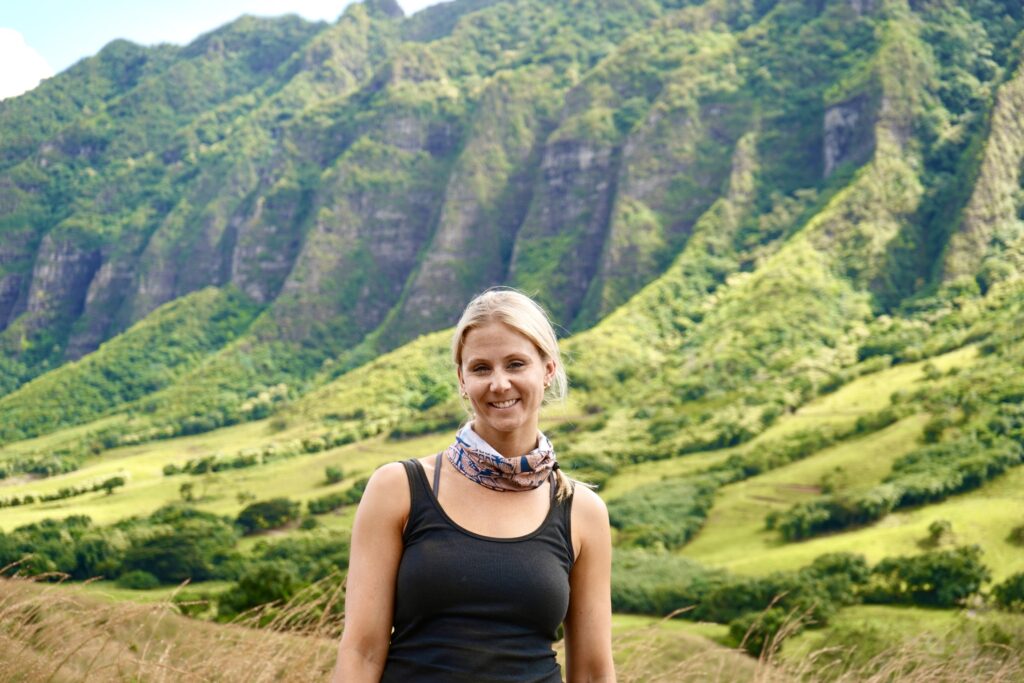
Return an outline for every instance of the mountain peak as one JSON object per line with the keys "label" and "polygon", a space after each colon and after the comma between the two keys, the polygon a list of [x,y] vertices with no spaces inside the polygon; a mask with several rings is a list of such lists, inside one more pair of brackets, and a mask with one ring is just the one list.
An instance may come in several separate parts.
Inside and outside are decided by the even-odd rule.
{"label": "mountain peak", "polygon": [[404,18],[406,15],[396,0],[365,0],[364,4],[370,13],[381,15],[391,18]]}

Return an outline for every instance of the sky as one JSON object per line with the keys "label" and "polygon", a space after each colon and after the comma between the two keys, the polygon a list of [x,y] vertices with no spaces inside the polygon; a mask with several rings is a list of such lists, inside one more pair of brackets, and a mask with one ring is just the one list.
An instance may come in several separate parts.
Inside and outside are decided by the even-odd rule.
{"label": "sky", "polygon": [[[243,14],[266,16],[296,13],[307,19],[333,22],[353,0],[1,0],[0,5],[0,99],[20,94],[34,87],[42,79],[64,70],[82,58],[96,54],[103,46],[117,38],[123,38],[145,45],[163,43],[186,44],[199,35],[229,22]],[[441,0],[397,0],[408,15]]]}

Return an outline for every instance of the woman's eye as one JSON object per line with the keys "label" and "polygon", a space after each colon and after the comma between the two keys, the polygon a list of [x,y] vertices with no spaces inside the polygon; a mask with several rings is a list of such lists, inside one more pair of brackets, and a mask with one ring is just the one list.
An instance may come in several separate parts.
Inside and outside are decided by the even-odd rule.
{"label": "woman's eye", "polygon": [[474,366],[471,371],[478,374],[487,371],[487,366]]}
{"label": "woman's eye", "polygon": [[511,369],[520,369],[523,367],[525,367],[525,363],[521,361],[512,361],[509,365],[510,370]]}

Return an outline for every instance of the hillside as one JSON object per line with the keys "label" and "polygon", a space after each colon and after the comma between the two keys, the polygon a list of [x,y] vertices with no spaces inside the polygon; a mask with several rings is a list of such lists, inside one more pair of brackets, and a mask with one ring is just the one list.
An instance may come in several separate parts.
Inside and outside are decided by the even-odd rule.
{"label": "hillside", "polygon": [[[104,341],[126,333],[164,304],[211,286],[230,291],[254,317],[235,339],[208,349],[186,370],[137,392],[123,392],[52,420],[65,427],[117,410],[135,418],[104,440],[187,433],[261,416],[243,407],[274,386],[293,398],[389,349],[450,325],[469,295],[491,284],[510,283],[537,294],[569,331],[587,330],[652,284],[640,309],[665,307],[635,340],[645,365],[663,351],[676,359],[666,367],[672,394],[691,396],[712,385],[844,364],[862,326],[928,294],[942,298],[1017,276],[1020,132],[1014,121],[1020,8],[1013,2],[830,2],[711,0],[628,3],[452,2],[403,19],[393,2],[354,4],[332,25],[244,17],[181,48],[141,48],[120,41],[0,108],[0,178],[8,199],[0,208],[0,346],[0,391],[9,394],[42,373],[93,352]],[[811,387],[787,387],[781,403],[793,407],[814,394],[821,377],[810,377]],[[41,423],[14,421],[5,441],[43,434]],[[769,300],[784,308],[749,310],[750,300]],[[655,410],[669,399],[651,394]],[[579,367],[606,365],[598,356]]]}

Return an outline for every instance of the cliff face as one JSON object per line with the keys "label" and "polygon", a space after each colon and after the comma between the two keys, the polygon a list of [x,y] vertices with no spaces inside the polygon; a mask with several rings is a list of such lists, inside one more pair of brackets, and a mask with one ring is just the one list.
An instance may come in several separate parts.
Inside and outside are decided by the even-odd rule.
{"label": "cliff face", "polygon": [[[405,19],[392,0],[351,5],[334,25],[243,18],[182,48],[149,49],[118,42],[21,98],[0,104],[0,381],[5,391],[68,359],[81,358],[163,306],[209,286],[237,293],[258,311],[240,338],[214,352],[190,382],[210,381],[210,405],[230,416],[264,383],[303,386],[453,322],[468,298],[488,285],[511,284],[536,295],[565,329],[589,329],[674,268],[688,281],[669,288],[687,301],[672,324],[689,329],[742,291],[777,291],[764,267],[774,262],[781,273],[805,264],[806,285],[781,288],[799,299],[821,279],[846,302],[812,309],[821,321],[845,311],[895,311],[905,300],[966,277],[984,288],[1020,273],[1020,74],[1013,43],[1024,20],[1015,2],[953,9],[942,3],[862,0],[748,2],[455,0]],[[693,362],[716,364],[710,352],[700,351]]]}
{"label": "cliff face", "polygon": [[510,258],[517,232],[531,203],[533,173],[538,164],[542,142],[552,124],[554,96],[538,89],[535,83],[553,80],[553,71],[544,68],[496,78],[481,96],[463,146],[449,176],[436,229],[417,269],[408,281],[403,298],[382,332],[383,348],[392,348],[424,331],[444,328],[454,323],[470,296],[484,289],[507,281]]}
{"label": "cliff face", "polygon": [[998,282],[1021,277],[1024,272],[1024,177],[1024,122],[1020,116],[1024,106],[1024,67],[1019,69],[998,91],[978,177],[958,230],[952,237],[944,261],[944,277],[948,282],[961,278],[972,278],[980,272],[983,284],[987,287]]}
{"label": "cliff face", "polygon": [[47,235],[38,250],[30,281],[25,313],[17,319],[24,328],[24,332],[29,335],[48,326],[61,319],[74,319],[81,313],[88,287],[100,265],[100,254],[98,250],[82,248],[69,240],[60,240]]}

